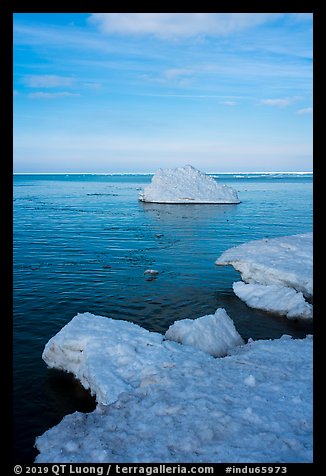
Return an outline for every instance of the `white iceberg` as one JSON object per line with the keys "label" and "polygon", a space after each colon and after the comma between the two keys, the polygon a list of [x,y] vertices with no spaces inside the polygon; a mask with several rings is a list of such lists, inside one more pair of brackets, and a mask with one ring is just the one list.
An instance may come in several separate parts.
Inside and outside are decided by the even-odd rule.
{"label": "white iceberg", "polygon": [[242,280],[246,283],[261,286],[242,287],[235,285],[237,295],[245,300],[250,306],[269,310],[284,315],[290,318],[312,318],[312,306],[302,298],[311,299],[313,295],[313,233],[301,234],[269,239],[256,240],[228,249],[216,260],[215,265],[232,265],[241,275]]}
{"label": "white iceberg", "polygon": [[36,439],[36,447],[40,453],[36,459],[36,463],[82,463],[123,462],[127,463],[164,462],[190,462],[201,463],[238,462],[269,463],[312,462],[312,338],[292,340],[288,335],[276,340],[250,341],[246,344],[234,347],[226,357],[217,359],[195,348],[166,340],[162,335],[147,331],[134,324],[85,313],[78,315],[48,342],[43,357],[50,366],[72,371],[100,402],[94,412],[85,414],[76,412],[63,418],[61,422]]}
{"label": "white iceberg", "polygon": [[272,285],[246,284],[242,281],[233,283],[233,289],[236,295],[250,307],[276,313],[285,316],[289,319],[296,319],[299,317],[302,319],[313,319],[313,306],[304,299],[302,292],[297,292],[295,289],[284,286]]}
{"label": "white iceberg", "polygon": [[159,169],[152,178],[151,184],[146,187],[139,195],[139,200],[144,202],[174,204],[174,203],[185,204],[233,204],[240,203],[236,191],[229,186],[218,184],[214,178],[201,172],[190,165],[173,169]]}
{"label": "white iceberg", "polygon": [[167,339],[195,347],[216,357],[225,356],[229,350],[235,346],[244,344],[244,341],[236,329],[232,320],[223,308],[216,309],[215,314],[203,316],[194,320],[188,319],[179,320],[170,326],[165,335]]}

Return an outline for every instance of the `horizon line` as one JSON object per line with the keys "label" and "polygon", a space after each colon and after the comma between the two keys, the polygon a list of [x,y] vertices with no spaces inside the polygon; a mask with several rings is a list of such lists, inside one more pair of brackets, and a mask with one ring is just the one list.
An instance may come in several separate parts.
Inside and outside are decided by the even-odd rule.
{"label": "horizon line", "polygon": [[[157,172],[13,172],[13,175],[153,175]],[[218,174],[224,175],[245,174],[298,174],[313,174],[313,171],[256,171],[252,172],[240,171],[233,172],[204,172],[209,175]]]}

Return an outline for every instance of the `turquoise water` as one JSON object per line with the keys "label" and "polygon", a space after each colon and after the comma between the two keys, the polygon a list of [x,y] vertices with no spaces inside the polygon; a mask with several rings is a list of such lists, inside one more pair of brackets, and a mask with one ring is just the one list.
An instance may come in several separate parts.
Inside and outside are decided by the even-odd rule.
{"label": "turquoise water", "polygon": [[[248,308],[232,292],[232,283],[241,278],[232,267],[216,267],[213,262],[225,249],[250,240],[312,231],[312,175],[288,174],[218,174],[218,180],[235,188],[241,201],[239,205],[169,205],[147,204],[137,201],[138,193],[151,179],[151,175],[14,175],[14,366],[15,462],[32,462],[36,454],[33,446],[35,437],[61,420],[63,416],[76,410],[88,411],[94,407],[94,402],[78,383],[67,374],[47,369],[41,357],[45,343],[79,312],[87,312],[132,321],[150,330],[164,333],[170,324],[179,319],[200,317],[224,306],[243,338],[276,338],[285,333],[300,338],[313,331],[311,325],[292,321]],[[160,271],[156,279],[149,278],[143,272],[151,267]]]}

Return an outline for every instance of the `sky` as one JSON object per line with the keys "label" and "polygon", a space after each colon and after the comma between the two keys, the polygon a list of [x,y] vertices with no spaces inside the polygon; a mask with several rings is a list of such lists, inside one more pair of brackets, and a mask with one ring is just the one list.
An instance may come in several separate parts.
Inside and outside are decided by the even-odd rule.
{"label": "sky", "polygon": [[189,163],[205,172],[312,171],[312,60],[313,15],[308,13],[16,13],[14,18],[14,173],[68,173],[154,172],[160,168],[182,166]]}

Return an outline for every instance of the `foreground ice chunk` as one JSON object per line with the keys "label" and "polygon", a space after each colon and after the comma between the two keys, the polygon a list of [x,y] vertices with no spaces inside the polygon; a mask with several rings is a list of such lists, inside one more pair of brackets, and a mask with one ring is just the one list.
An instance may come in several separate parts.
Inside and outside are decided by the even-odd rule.
{"label": "foreground ice chunk", "polygon": [[290,319],[302,318],[303,319],[312,319],[313,315],[313,306],[304,299],[302,292],[298,292],[294,289],[283,286],[275,285],[270,285],[246,284],[242,282],[235,282],[233,285],[233,289],[236,295],[250,307],[268,311],[283,315]]}
{"label": "foreground ice chunk", "polygon": [[236,191],[229,186],[218,184],[215,179],[201,172],[190,165],[173,169],[159,169],[153,177],[150,185],[144,188],[143,192],[140,193],[139,200],[146,202],[157,203],[190,203],[194,204],[199,203],[217,204],[230,203],[240,203]]}
{"label": "foreground ice chunk", "polygon": [[274,284],[290,287],[302,292],[304,296],[310,298],[313,293],[312,253],[313,239],[313,233],[295,235],[269,239],[256,240],[228,249],[216,260],[215,264],[220,265],[226,265],[230,264],[241,273],[242,280],[248,283],[261,284],[267,285]]}
{"label": "foreground ice chunk", "polygon": [[36,463],[77,463],[128,462],[132,463],[157,462],[278,462],[312,462],[312,338],[294,340],[289,337],[276,340],[262,340],[235,347],[223,359],[217,359],[195,348],[163,340],[163,336],[147,331],[131,323],[91,315],[87,313],[76,317],[49,342],[44,356],[49,364],[74,372],[97,395],[107,395],[106,405],[99,404],[94,412],[86,414],[76,412],[67,416],[57,425],[36,439],[36,446],[40,453],[36,459]]}
{"label": "foreground ice chunk", "polygon": [[74,374],[84,387],[89,390],[95,395],[98,402],[105,404],[115,401],[120,393],[128,391],[139,385],[141,379],[147,377],[161,362],[161,343],[164,338],[161,334],[150,332],[139,326],[123,320],[115,320],[105,317],[84,313],[76,316],[56,335],[46,344],[42,357],[49,367],[65,370]]}
{"label": "foreground ice chunk", "polygon": [[188,319],[180,320],[175,322],[170,326],[165,335],[167,339],[192,346],[217,357],[225,356],[229,349],[237,345],[245,344],[243,340],[237,331],[231,318],[229,317],[224,309],[218,308],[214,314],[201,317],[194,320]]}

